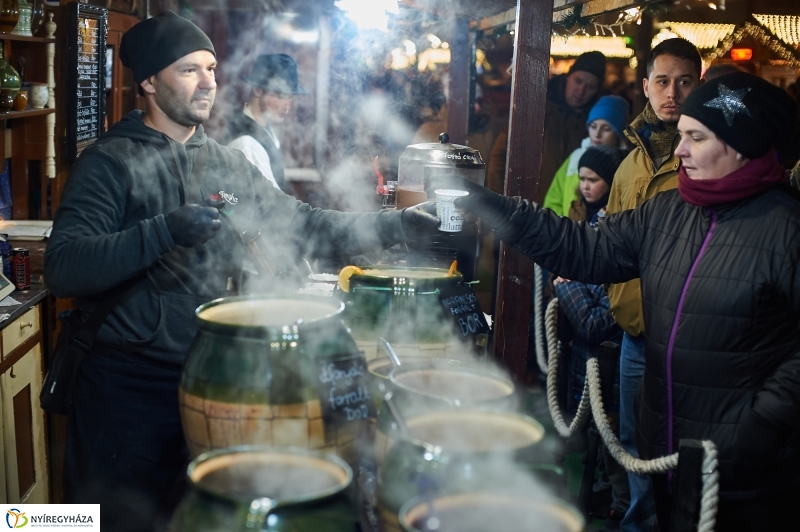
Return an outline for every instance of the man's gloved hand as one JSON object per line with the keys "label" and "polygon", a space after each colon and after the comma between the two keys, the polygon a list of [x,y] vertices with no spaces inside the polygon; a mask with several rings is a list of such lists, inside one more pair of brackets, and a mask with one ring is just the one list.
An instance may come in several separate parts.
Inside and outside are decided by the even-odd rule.
{"label": "man's gloved hand", "polygon": [[435,202],[430,201],[419,204],[415,206],[406,208],[401,211],[401,225],[404,233],[410,238],[417,238],[434,234],[438,231],[439,221],[436,215],[436,207]]}
{"label": "man's gloved hand", "polygon": [[165,216],[166,223],[171,236],[177,245],[185,247],[193,247],[201,245],[213,238],[221,226],[220,215],[217,205],[186,204],[172,211]]}
{"label": "man's gloved hand", "polygon": [[476,215],[485,221],[495,229],[502,229],[509,221],[516,208],[516,203],[513,199],[493,192],[484,187],[456,175],[449,174],[433,175],[428,184],[428,189],[450,189],[463,190],[470,192],[468,196],[457,198],[454,203],[457,209]]}
{"label": "man's gloved hand", "polygon": [[788,439],[789,433],[776,426],[754,411],[752,411],[740,428],[736,441],[734,459],[734,479],[745,489],[754,489],[762,485],[764,480],[773,477],[778,473],[778,463],[777,459],[780,451]]}

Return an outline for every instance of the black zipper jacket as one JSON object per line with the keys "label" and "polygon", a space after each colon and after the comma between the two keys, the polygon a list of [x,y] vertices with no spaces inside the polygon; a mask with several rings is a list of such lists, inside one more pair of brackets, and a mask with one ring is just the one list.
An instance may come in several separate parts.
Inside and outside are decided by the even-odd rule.
{"label": "black zipper jacket", "polygon": [[[711,439],[720,452],[720,487],[723,497],[746,497],[752,491],[797,487],[800,476],[800,203],[787,188],[777,187],[747,199],[707,209],[684,203],[677,190],[662,193],[635,209],[607,216],[596,231],[519,200],[510,222],[500,229],[502,238],[557,275],[593,284],[618,283],[641,277],[646,345],[646,369],[642,384],[637,426],[639,453],[647,460],[677,451],[680,438]],[[732,474],[736,439],[751,410],[790,435],[778,458],[781,474],[765,480],[763,486],[740,486]]]}
{"label": "black zipper jacket", "polygon": [[[342,257],[385,248],[405,239],[400,222],[400,212],[345,213],[315,209],[275,189],[241,153],[221,146],[206,136],[202,127],[183,145],[144,125],[141,111],[132,111],[80,155],[68,178],[44,258],[45,283],[56,297],[76,297],[80,306],[89,311],[113,288],[142,273],[146,277],[139,289],[116,305],[97,334],[96,343],[103,347],[130,352],[166,362],[182,363],[196,330],[194,311],[200,304],[228,294],[229,278],[239,279],[245,254],[231,223],[240,231],[260,231],[268,237],[272,245],[289,256]],[[216,194],[224,199],[222,228],[212,240],[197,248],[176,247],[167,228],[164,216],[184,203],[199,203]],[[192,168],[201,146],[208,150],[201,168]]]}

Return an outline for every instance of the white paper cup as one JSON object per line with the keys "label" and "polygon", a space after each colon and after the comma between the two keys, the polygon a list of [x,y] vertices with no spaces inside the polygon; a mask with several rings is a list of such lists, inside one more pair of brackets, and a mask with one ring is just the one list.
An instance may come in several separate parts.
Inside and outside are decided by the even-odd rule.
{"label": "white paper cup", "polygon": [[439,230],[446,232],[458,232],[462,230],[463,224],[463,213],[455,208],[454,202],[456,198],[466,196],[470,193],[466,191],[450,189],[435,189],[437,216],[440,221]]}

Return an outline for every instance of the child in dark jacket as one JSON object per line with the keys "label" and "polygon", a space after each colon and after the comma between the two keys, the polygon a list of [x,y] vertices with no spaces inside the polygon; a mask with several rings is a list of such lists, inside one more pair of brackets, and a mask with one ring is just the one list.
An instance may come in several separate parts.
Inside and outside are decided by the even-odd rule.
{"label": "child in dark jacket", "polygon": [[[569,377],[567,387],[567,410],[574,416],[584,387],[587,360],[598,355],[601,343],[607,341],[621,342],[622,331],[616,324],[609,310],[610,303],[602,286],[567,280],[559,277],[553,281],[554,295],[558,298],[560,327],[571,339],[571,351],[569,359]],[[622,155],[618,150],[605,146],[589,147],[579,161],[580,197],[573,202],[568,216],[576,221],[584,221],[591,226],[596,226],[599,220],[605,217],[605,208],[614,175],[622,159]],[[630,503],[630,497],[627,474],[603,446],[603,461],[611,484],[612,498],[608,521],[601,530],[616,530]],[[612,401],[606,407],[614,425],[618,417],[618,378],[612,383],[603,383],[604,386],[613,386]],[[614,374],[619,376],[618,367]]]}

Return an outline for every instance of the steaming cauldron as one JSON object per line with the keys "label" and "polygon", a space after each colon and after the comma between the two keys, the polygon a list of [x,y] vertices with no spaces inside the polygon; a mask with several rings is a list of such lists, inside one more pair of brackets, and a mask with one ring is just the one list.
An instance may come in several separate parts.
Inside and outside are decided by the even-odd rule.
{"label": "steaming cauldron", "polygon": [[[422,361],[404,364],[389,373],[389,383],[388,387],[392,394],[393,400],[403,415],[408,416],[431,410],[452,407],[489,407],[497,409],[512,410],[519,404],[513,382],[503,375],[481,364],[444,359],[429,359]],[[397,428],[389,408],[382,407],[378,412],[375,436],[375,455],[376,463],[380,464],[393,443]]]}
{"label": "steaming cauldron", "polygon": [[345,298],[346,306],[345,319],[359,348],[364,351],[368,361],[384,355],[377,350],[378,338],[383,337],[389,341],[399,356],[418,356],[460,358],[470,352],[469,346],[460,339],[451,320],[446,319],[443,308],[439,301],[437,289],[459,285],[462,281],[461,275],[448,276],[448,269],[425,268],[377,267],[365,269],[363,274],[354,274],[350,279],[350,288]]}
{"label": "steaming cauldron", "polygon": [[[389,375],[395,367],[389,358],[384,356],[370,360],[367,365],[367,370],[370,377],[370,392],[374,400],[377,412],[382,406],[384,396],[390,389]],[[409,364],[413,365],[420,363],[427,362],[432,359],[426,357],[403,357],[401,360],[404,365]]]}
{"label": "steaming cauldron", "polygon": [[353,475],[349,466],[337,457],[300,449],[279,449],[255,446],[245,446],[215,451],[201,455],[189,465],[187,474],[191,490],[178,507],[170,526],[171,532],[235,532],[239,531],[350,532],[357,530],[355,516],[345,492],[352,481]]}
{"label": "steaming cauldron", "polygon": [[[410,436],[395,438],[379,470],[378,479],[378,516],[383,532],[400,531],[397,516],[401,506],[410,499],[420,495],[432,497],[437,495],[506,486],[509,480],[508,474],[516,474],[522,469],[531,468],[542,459],[537,445],[544,436],[544,429],[536,420],[520,414],[476,409],[444,409],[407,417],[406,421]],[[495,530],[491,527],[482,530]]]}
{"label": "steaming cauldron", "polygon": [[416,498],[404,504],[399,513],[400,521],[405,532],[496,532],[581,532],[585,525],[583,517],[573,508],[561,502],[537,499],[518,494],[498,493],[464,493],[437,497],[432,499]]}
{"label": "steaming cauldron", "polygon": [[319,360],[326,357],[358,356],[358,350],[341,318],[345,306],[337,299],[295,295],[281,298],[224,298],[202,305],[195,313],[200,326],[185,363],[179,391],[182,424],[190,451],[194,456],[210,450],[245,444],[288,446],[335,451],[347,461],[354,463],[356,439],[370,430],[368,420],[350,422],[338,428],[326,426],[323,418],[318,386]]}

